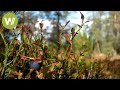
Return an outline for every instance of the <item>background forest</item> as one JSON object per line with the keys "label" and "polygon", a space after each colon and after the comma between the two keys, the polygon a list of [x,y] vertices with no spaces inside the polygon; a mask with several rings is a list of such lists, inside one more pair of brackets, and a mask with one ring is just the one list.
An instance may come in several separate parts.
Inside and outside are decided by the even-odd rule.
{"label": "background forest", "polygon": [[[120,24],[119,26],[120,18],[120,11],[86,11],[86,14],[84,14],[84,11],[29,11],[18,11],[14,12],[17,16],[19,20],[17,27],[12,30],[5,29],[2,25],[2,19],[3,15],[10,11],[0,11],[0,23],[1,21],[0,28],[0,75],[1,79],[116,79],[120,78],[120,39]],[[74,23],[72,17],[79,12],[79,16],[76,18],[79,19],[79,23]]]}

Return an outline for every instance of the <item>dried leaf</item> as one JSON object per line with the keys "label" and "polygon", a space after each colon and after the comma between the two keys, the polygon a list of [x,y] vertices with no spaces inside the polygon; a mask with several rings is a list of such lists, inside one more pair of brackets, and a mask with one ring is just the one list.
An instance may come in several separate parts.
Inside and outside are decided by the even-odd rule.
{"label": "dried leaf", "polygon": [[67,21],[64,27],[66,27],[70,21],[71,20]]}
{"label": "dried leaf", "polygon": [[30,69],[29,73],[25,76],[25,79],[29,79],[30,77],[31,72],[32,73],[34,69]]}
{"label": "dried leaf", "polygon": [[17,73],[18,77],[18,79],[21,79],[23,74],[19,69],[18,75]]}
{"label": "dried leaf", "polygon": [[74,37],[76,33],[74,32],[70,33],[72,34],[72,37]]}
{"label": "dried leaf", "polygon": [[84,21],[84,16],[80,11],[82,22],[83,24]]}
{"label": "dried leaf", "polygon": [[41,31],[42,33],[42,29],[44,25],[43,23],[43,19],[41,22],[42,23],[39,23]]}
{"label": "dried leaf", "polygon": [[70,39],[70,35],[69,34],[65,34],[66,41],[71,45],[72,45],[72,41]]}

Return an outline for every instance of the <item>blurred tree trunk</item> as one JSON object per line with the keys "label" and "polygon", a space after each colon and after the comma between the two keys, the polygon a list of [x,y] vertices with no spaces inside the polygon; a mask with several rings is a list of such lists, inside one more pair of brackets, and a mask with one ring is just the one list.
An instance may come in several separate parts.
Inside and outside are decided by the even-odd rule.
{"label": "blurred tree trunk", "polygon": [[[71,13],[67,11],[50,11],[52,12],[47,12],[47,16],[48,15],[47,19],[52,21],[53,29],[52,27],[52,32],[50,34],[50,38],[48,38],[49,45],[53,45],[51,46],[57,49],[56,52],[58,55],[61,51],[62,49],[62,32],[61,34],[62,30],[61,27],[59,27],[64,25],[65,22],[66,24],[67,16]],[[67,29],[63,29],[66,30],[67,33]]]}
{"label": "blurred tree trunk", "polygon": [[57,18],[57,33],[58,45],[57,53],[61,52],[60,51],[61,43],[61,38],[60,34],[61,32],[59,26],[60,20],[60,16],[61,16],[59,11],[56,12]]}
{"label": "blurred tree trunk", "polygon": [[118,29],[118,23],[117,14],[115,10],[113,14],[114,20],[114,31],[115,37],[117,35]]}

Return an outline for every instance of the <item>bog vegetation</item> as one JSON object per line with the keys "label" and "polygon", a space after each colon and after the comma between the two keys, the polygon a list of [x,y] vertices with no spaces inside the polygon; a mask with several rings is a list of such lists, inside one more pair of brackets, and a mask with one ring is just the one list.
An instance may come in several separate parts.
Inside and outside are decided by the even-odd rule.
{"label": "bog vegetation", "polygon": [[[109,16],[104,18],[102,17],[106,12],[102,11],[98,12],[93,12],[93,16],[92,16],[86,21],[85,22],[85,17],[80,11],[81,24],[78,24],[70,26],[71,20],[65,22],[65,18],[70,14],[66,11],[66,12],[59,11],[53,12],[48,11],[44,12],[41,11],[42,15],[41,16],[42,19],[46,15],[48,19],[52,20],[54,26],[50,31],[52,32],[48,33],[47,30],[49,28],[42,28],[46,25],[45,24],[43,19],[39,24],[39,28],[36,28],[35,25],[37,22],[37,18],[34,12],[20,12],[18,11],[14,13],[19,16],[19,23],[16,28],[12,30],[8,30],[3,27],[1,23],[0,26],[0,78],[3,79],[116,79],[120,78],[120,55],[119,57],[120,49],[120,44],[119,37],[120,39],[119,30],[119,15],[120,15],[119,11],[115,12],[116,11],[112,12],[113,11],[108,12]],[[89,28],[87,24],[92,20],[93,22],[91,26]],[[0,16],[2,19],[2,16],[7,12],[0,12]],[[62,18],[64,21],[61,25],[60,21]],[[49,17],[54,13],[55,17]],[[86,30],[89,29],[89,31]],[[38,16],[41,14],[37,15]]]}

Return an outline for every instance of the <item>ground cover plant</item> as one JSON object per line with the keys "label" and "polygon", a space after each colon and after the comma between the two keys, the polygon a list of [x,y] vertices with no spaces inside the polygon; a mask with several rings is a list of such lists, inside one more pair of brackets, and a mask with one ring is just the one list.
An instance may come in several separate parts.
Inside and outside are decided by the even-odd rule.
{"label": "ground cover plant", "polygon": [[[9,41],[6,40],[5,32],[4,34],[5,29],[1,23],[0,30],[1,41],[0,47],[1,45],[0,54],[0,75],[1,79],[115,79],[120,78],[120,60],[115,58],[116,59],[112,59],[112,55],[108,54],[107,55],[103,54],[92,54],[94,53],[92,49],[90,48],[97,44],[92,45],[93,40],[91,35],[88,39],[85,33],[82,36],[80,31],[89,21],[84,20],[85,16],[80,12],[80,15],[82,23],[81,24],[77,24],[77,29],[74,27],[70,27],[68,32],[65,31],[66,26],[70,23],[70,20],[66,22],[62,26],[58,24],[61,28],[61,31],[59,35],[60,35],[58,43],[61,45],[59,46],[54,46],[54,44],[48,44],[46,39],[44,37],[44,28],[43,30],[44,25],[45,25],[43,20],[39,24],[39,29],[36,35],[35,32],[35,22],[30,25],[26,25],[25,23],[19,23],[16,28],[12,30],[8,30],[8,34],[9,36],[11,32],[13,35],[12,39]],[[77,36],[79,36],[81,41],[79,43],[75,43],[78,41]],[[17,39],[18,35],[20,36],[20,40]],[[77,50],[73,49],[77,46]],[[61,44],[60,41],[64,41]],[[59,51],[58,47],[60,47]]]}

